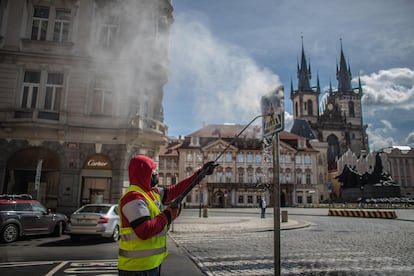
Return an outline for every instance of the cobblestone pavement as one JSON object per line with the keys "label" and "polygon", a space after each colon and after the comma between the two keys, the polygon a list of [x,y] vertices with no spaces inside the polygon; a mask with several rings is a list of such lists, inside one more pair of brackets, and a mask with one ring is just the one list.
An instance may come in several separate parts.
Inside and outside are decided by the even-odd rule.
{"label": "cobblestone pavement", "polygon": [[[280,257],[281,275],[414,275],[414,221],[404,221],[389,219],[376,219],[341,217],[289,215],[289,221],[297,221],[308,222],[308,227],[287,231],[282,222],[281,241],[281,253]],[[208,218],[199,218],[196,212],[189,210],[184,210],[182,215],[177,219],[170,234],[177,244],[183,248],[206,275],[274,275],[274,249],[273,215],[269,216],[265,219],[259,219],[259,212],[247,214],[239,213],[210,213]]]}

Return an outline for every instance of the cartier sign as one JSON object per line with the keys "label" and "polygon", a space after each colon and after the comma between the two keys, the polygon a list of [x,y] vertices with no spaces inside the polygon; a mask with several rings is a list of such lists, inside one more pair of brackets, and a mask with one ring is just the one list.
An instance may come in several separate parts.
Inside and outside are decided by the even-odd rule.
{"label": "cartier sign", "polygon": [[84,165],[84,168],[87,169],[111,169],[111,164],[110,160],[106,157],[101,155],[93,155],[87,159]]}

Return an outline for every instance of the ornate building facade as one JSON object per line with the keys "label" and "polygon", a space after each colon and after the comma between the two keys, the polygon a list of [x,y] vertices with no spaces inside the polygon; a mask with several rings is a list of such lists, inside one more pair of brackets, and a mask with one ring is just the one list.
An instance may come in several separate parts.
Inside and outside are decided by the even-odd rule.
{"label": "ornate building facade", "polygon": [[0,193],[30,193],[43,202],[47,207],[68,213],[80,205],[91,202],[116,202],[129,184],[127,171],[129,159],[138,152],[158,159],[159,146],[167,142],[167,127],[163,122],[163,87],[168,77],[168,42],[172,16],[172,5],[170,0],[81,0],[6,0],[0,2],[0,122]]}
{"label": "ornate building facade", "polygon": [[[364,154],[369,151],[366,130],[367,126],[363,124],[363,116],[361,99],[363,94],[362,86],[360,80],[357,88],[352,87],[352,77],[350,67],[347,65],[342,47],[341,48],[339,62],[336,67],[337,88],[333,89],[331,84],[324,100],[321,105],[320,99],[321,89],[318,75],[316,78],[316,85],[311,87],[311,67],[306,60],[303,42],[300,64],[297,65],[297,71],[298,85],[296,91],[293,87],[293,83],[291,81],[291,91],[290,95],[293,105],[293,115],[295,122],[291,131],[299,134],[301,127],[295,126],[297,118],[306,121],[312,131],[304,137],[311,139],[315,138],[322,142],[326,142],[328,146],[327,156],[329,169],[334,169],[336,166],[336,160],[341,156],[349,149],[358,154]],[[323,107],[321,112],[319,106]]]}
{"label": "ornate building facade", "polygon": [[[165,169],[167,162],[176,163],[172,159],[178,160],[178,178],[181,179],[190,175],[206,162],[216,160],[219,165],[215,170],[213,175],[207,177],[189,193],[185,201],[186,207],[197,207],[201,205],[212,207],[257,207],[260,198],[264,197],[268,203],[273,204],[271,188],[273,184],[272,148],[263,148],[261,128],[254,126],[247,128],[246,132],[234,139],[245,126],[241,125],[208,125],[184,137],[181,146],[172,145],[160,154],[160,181],[163,186],[173,181],[167,179],[174,173]],[[280,174],[281,206],[293,206],[297,204],[315,204],[328,198],[329,194],[325,184],[327,179],[326,146],[319,142],[310,140],[297,135],[282,131],[280,135]]]}

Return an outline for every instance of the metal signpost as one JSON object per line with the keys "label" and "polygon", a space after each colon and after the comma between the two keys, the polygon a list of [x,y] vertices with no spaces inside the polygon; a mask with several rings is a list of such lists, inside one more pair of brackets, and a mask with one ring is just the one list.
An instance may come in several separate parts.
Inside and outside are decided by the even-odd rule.
{"label": "metal signpost", "polygon": [[268,140],[272,137],[273,151],[273,186],[274,208],[274,269],[275,275],[281,275],[280,258],[280,194],[279,171],[279,135],[278,133],[284,129],[284,90],[283,86],[280,86],[267,95],[263,96],[261,102],[262,115],[263,114],[269,115],[263,117],[262,127],[263,131],[263,138]]}

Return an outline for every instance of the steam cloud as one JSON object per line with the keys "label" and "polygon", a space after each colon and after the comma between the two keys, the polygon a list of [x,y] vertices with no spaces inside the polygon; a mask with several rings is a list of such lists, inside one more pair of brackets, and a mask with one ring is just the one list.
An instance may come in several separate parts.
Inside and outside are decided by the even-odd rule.
{"label": "steam cloud", "polygon": [[[281,84],[279,77],[266,68],[259,68],[244,50],[214,38],[205,26],[194,20],[180,17],[174,22],[170,53],[173,58],[172,69],[173,73],[167,86],[174,87],[175,91],[181,91],[176,95],[166,95],[166,97],[178,97],[182,107],[191,108],[191,112],[185,117],[187,121],[191,120],[201,127],[203,123],[215,123],[219,124],[228,123],[246,124],[254,117],[261,114],[260,105],[260,98]],[[171,113],[184,111],[181,110],[171,110]],[[184,98],[185,94],[192,96]],[[189,87],[183,86],[191,83]],[[169,102],[165,102],[166,108]]]}

